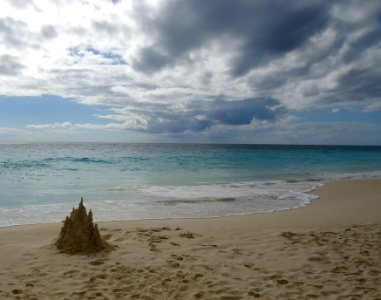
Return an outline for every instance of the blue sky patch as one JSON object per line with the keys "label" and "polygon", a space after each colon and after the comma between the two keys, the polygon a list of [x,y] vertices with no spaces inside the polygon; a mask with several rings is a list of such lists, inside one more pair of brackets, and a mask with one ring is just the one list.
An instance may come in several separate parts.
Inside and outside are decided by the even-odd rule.
{"label": "blue sky patch", "polygon": [[99,55],[112,61],[113,64],[118,65],[125,65],[129,64],[119,55],[111,52],[103,52],[91,47],[89,47],[85,50],[92,53],[96,55]]}
{"label": "blue sky patch", "polygon": [[95,55],[98,55],[109,60],[110,60],[113,65],[128,65],[127,61],[123,59],[124,58],[120,55],[115,53],[109,52],[103,52],[95,48],[91,47],[87,47],[85,51],[81,50],[77,47],[70,47],[72,48],[68,48],[69,56],[83,58],[86,54],[86,52],[91,53]]}
{"label": "blue sky patch", "polygon": [[68,48],[69,54],[70,56],[79,57],[83,57],[84,55],[84,54],[80,52],[80,50],[76,47],[71,47],[73,48]]}
{"label": "blue sky patch", "polygon": [[94,123],[101,124],[108,123],[108,120],[97,119],[92,115],[107,113],[107,107],[103,106],[90,106],[81,104],[75,101],[56,96],[48,95],[44,95],[39,97],[22,97],[0,96],[0,127],[11,127],[22,128],[30,124],[61,123],[61,122],[84,123]]}
{"label": "blue sky patch", "polygon": [[363,112],[359,110],[341,110],[333,113],[331,109],[322,109],[318,110],[315,110],[307,112],[298,112],[293,114],[298,117],[299,121],[310,122],[358,122],[375,123],[381,124],[381,111],[369,112]]}

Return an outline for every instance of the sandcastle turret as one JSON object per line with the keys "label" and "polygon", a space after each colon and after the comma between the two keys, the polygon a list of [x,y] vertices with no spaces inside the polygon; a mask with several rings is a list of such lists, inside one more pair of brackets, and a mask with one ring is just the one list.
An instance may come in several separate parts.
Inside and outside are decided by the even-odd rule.
{"label": "sandcastle turret", "polygon": [[97,252],[111,249],[111,246],[101,238],[97,224],[93,224],[93,215],[91,209],[87,215],[86,209],[83,203],[83,199],[82,197],[77,209],[73,208],[70,217],[67,216],[62,227],[58,238],[55,244],[60,251],[61,252],[71,254],[91,254]]}

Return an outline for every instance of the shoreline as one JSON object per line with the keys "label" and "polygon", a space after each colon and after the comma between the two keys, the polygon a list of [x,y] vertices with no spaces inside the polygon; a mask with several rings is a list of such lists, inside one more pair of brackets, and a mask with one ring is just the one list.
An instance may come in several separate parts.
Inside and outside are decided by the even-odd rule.
{"label": "shoreline", "polygon": [[[328,185],[331,191],[331,185],[335,185],[334,190],[337,185],[346,185],[350,183],[357,185],[379,183],[381,187],[381,179],[379,178],[373,178],[359,179],[355,178],[353,179],[342,179],[330,181],[303,193],[316,196],[307,203],[300,206],[283,209],[279,210],[241,214],[224,215],[220,216],[198,217],[181,217],[149,219],[129,220],[96,221],[96,223],[110,225],[114,223],[130,223],[161,222],[190,221],[197,221],[236,218],[250,218],[258,216],[278,215],[281,216],[284,214],[293,213],[294,211],[303,210],[313,205],[314,210],[316,206],[315,202],[327,201],[326,197],[331,198],[327,193],[325,187]],[[21,224],[17,224],[5,226],[0,226],[0,231],[9,228],[13,228],[35,226],[51,226],[60,225],[63,220],[58,222],[35,223]],[[323,195],[325,199],[321,199]],[[381,221],[381,216],[378,220]],[[69,210],[67,214],[70,214]],[[91,209],[90,205],[88,208]],[[381,188],[379,192],[381,193]]]}
{"label": "shoreline", "polygon": [[[303,227],[307,228],[324,227],[353,224],[353,222],[361,224],[368,224],[381,222],[381,215],[377,212],[381,211],[381,191],[381,179],[353,179],[349,180],[332,181],[308,193],[318,196],[305,206],[277,211],[260,213],[251,213],[244,215],[235,215],[206,218],[180,218],[141,220],[122,221],[100,222],[98,223],[107,225],[129,223],[143,226],[146,222],[160,225],[171,224],[175,226],[181,223],[185,223],[189,226],[195,225],[196,227],[200,224],[213,227],[213,223],[224,223],[228,224],[234,228],[236,224],[242,224],[242,226],[255,225],[259,228],[271,228],[273,229],[286,227]],[[370,187],[378,193],[374,197],[370,197],[369,207],[364,207],[362,203],[356,202],[357,197],[362,197],[357,193]],[[339,212],[342,202],[347,202],[347,208],[343,207],[340,216]],[[336,210],[329,213],[332,207]],[[350,189],[347,193],[344,189]],[[341,197],[348,197],[345,200]],[[324,214],[319,217],[319,213]],[[340,199],[336,199],[337,195]]]}
{"label": "shoreline", "polygon": [[[205,191],[195,197],[192,192],[197,191],[197,186],[190,185],[180,192],[180,197],[171,199],[171,195],[153,195],[153,199],[149,199],[149,194],[145,195],[143,187],[139,200],[135,203],[134,194],[131,199],[127,193],[120,199],[111,197],[110,205],[105,205],[108,201],[96,199],[85,203],[95,212],[96,222],[111,222],[176,219],[201,219],[271,213],[296,209],[308,206],[317,196],[313,192],[330,183],[340,181],[376,180],[381,179],[381,170],[368,173],[362,173],[340,174],[312,179],[286,180],[272,180],[232,182],[228,184],[219,184],[223,187],[229,186],[228,192],[239,193],[231,198],[231,202],[237,203],[237,206],[230,204],[229,207],[223,208],[225,204],[219,206],[219,202],[225,202],[224,193],[205,195]],[[42,203],[35,199],[35,203],[25,204],[17,206],[3,207],[0,211],[0,228],[24,225],[60,223],[76,202],[61,201]],[[200,205],[191,206],[188,213],[188,198],[189,194],[189,203],[194,202]],[[242,199],[242,190],[235,191],[235,184],[243,188],[244,194]],[[77,199],[84,193],[78,192],[75,197],[68,197],[72,199]],[[205,187],[212,190],[217,188],[212,184]],[[273,197],[286,200],[271,202]],[[171,202],[177,204],[176,208],[171,208]],[[109,199],[108,193],[101,199]],[[145,201],[151,205],[148,209]],[[154,205],[156,201],[161,205]],[[288,201],[288,192],[291,196]],[[111,214],[107,212],[110,207]],[[152,207],[153,211],[147,213]],[[255,192],[244,192],[247,190]],[[114,207],[119,206],[120,210]],[[106,213],[102,212],[105,208]],[[206,207],[203,202],[207,203]]]}
{"label": "shoreline", "polygon": [[381,240],[381,179],[330,182],[312,192],[320,197],[304,207],[268,213],[210,218],[99,222],[100,234],[118,249],[107,254],[99,254],[92,256],[70,256],[58,253],[52,244],[58,235],[62,223],[19,225],[0,228],[0,298],[11,299],[131,299],[278,299],[314,298],[321,299],[364,299],[381,297],[381,257],[379,251]]}

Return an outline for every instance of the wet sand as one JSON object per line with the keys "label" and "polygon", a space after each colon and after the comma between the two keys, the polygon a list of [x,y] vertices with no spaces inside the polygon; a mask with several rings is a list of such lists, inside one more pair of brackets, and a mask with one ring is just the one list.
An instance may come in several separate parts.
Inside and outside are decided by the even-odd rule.
{"label": "wet sand", "polygon": [[315,191],[320,197],[307,207],[274,213],[206,219],[184,219],[99,223],[101,235],[110,243],[117,246],[116,250],[106,254],[102,253],[90,256],[72,256],[58,253],[53,244],[58,235],[62,224],[43,224],[0,228],[0,299],[232,299],[381,299],[381,180],[350,180],[330,183]]}

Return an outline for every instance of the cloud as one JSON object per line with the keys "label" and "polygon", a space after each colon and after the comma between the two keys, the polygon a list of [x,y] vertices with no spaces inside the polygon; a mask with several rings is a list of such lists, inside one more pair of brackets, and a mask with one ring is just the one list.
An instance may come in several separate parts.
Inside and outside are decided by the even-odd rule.
{"label": "cloud", "polygon": [[19,128],[2,127],[0,127],[0,136],[10,136],[19,135],[30,134],[27,131],[18,129]]}
{"label": "cloud", "polygon": [[198,141],[202,138],[207,141],[212,141],[222,143],[252,143],[275,144],[302,144],[321,145],[325,144],[330,145],[381,145],[379,137],[379,133],[381,129],[381,124],[376,124],[352,121],[326,121],[312,122],[314,121],[301,122],[296,118],[290,116],[282,119],[277,122],[268,122],[254,123],[248,126],[240,127],[216,127],[200,135],[199,133],[189,137]]}
{"label": "cloud", "polygon": [[379,98],[381,94],[381,81],[380,83],[381,76],[381,64],[377,64],[379,65],[371,69],[365,68],[361,68],[351,69],[346,73],[341,76],[338,81],[337,92],[340,96],[340,101],[347,101],[352,98],[358,101],[365,101],[369,99],[369,97],[375,97]]}
{"label": "cloud", "polygon": [[[291,118],[286,117],[278,122],[268,123],[253,123],[250,125],[242,127],[238,126],[216,126],[204,131],[187,131],[185,135],[173,130],[168,131],[156,141],[180,141],[178,140],[198,142],[243,143],[259,143],[257,142],[272,144],[310,144],[314,145],[318,144],[339,145],[381,145],[379,138],[379,133],[381,129],[381,125],[358,122],[296,122]],[[97,131],[101,130],[106,132],[101,141],[108,141],[107,137],[112,133],[125,132],[129,128],[122,123],[96,124],[84,123],[86,124],[74,124],[65,122],[54,124],[44,124],[43,132],[40,132],[39,140],[46,141],[46,132],[52,132],[55,136],[67,133],[66,137],[75,137],[76,132],[92,130]],[[28,138],[36,136],[37,130],[42,130],[37,126],[31,125],[27,127],[32,131],[21,130],[13,128],[0,128],[0,136],[14,140],[27,136]],[[65,141],[65,136],[59,139]],[[143,131],[133,130],[138,133]],[[88,140],[89,135],[86,135],[86,140]],[[80,136],[76,140],[81,141]]]}
{"label": "cloud", "polygon": [[366,111],[364,112],[372,112],[381,111],[381,97],[380,100],[377,102],[371,103],[370,105],[366,106],[364,110]]}
{"label": "cloud", "polygon": [[281,106],[278,100],[274,99],[253,98],[240,100],[230,101],[223,99],[216,99],[209,103],[194,103],[188,106],[183,111],[163,111],[157,110],[153,113],[147,114],[149,121],[145,130],[152,133],[172,133],[176,134],[184,132],[201,132],[216,126],[225,125],[231,127],[250,124],[255,120],[262,121],[275,122],[285,114],[287,110]]}
{"label": "cloud", "polygon": [[[104,124],[74,124],[70,122],[47,124],[31,124],[27,126],[28,128],[39,129],[95,129],[118,130],[133,130],[141,132],[160,134],[178,134],[196,132],[202,132],[216,126],[223,126],[232,127],[251,124],[254,121],[258,121],[275,122],[287,114],[287,110],[280,105],[279,101],[275,99],[254,98],[235,101],[228,101],[224,99],[218,99],[206,104],[201,102],[187,106],[181,110],[167,106],[161,107],[158,105],[141,103],[140,107],[128,109],[119,110],[119,113],[107,115],[96,114],[95,118],[112,120],[115,122]],[[154,107],[154,109],[147,109],[147,106]]]}
{"label": "cloud", "polygon": [[102,21],[94,20],[92,23],[92,28],[96,31],[100,33],[104,33],[108,35],[109,36],[114,36],[120,32],[122,30],[123,30],[121,25],[115,24],[111,22],[107,21]]}
{"label": "cloud", "polygon": [[243,125],[250,124],[253,119],[260,120],[273,121],[282,114],[286,112],[285,108],[281,106],[279,100],[273,99],[264,99],[260,98],[258,99],[246,99],[239,101],[235,101],[217,100],[212,103],[212,108],[207,114],[208,117],[216,122],[227,125]]}
{"label": "cloud", "polygon": [[44,25],[43,27],[42,25],[41,32],[42,36],[46,39],[52,39],[58,36],[58,35],[54,27],[50,25]]}
{"label": "cloud", "polygon": [[[375,1],[365,2],[358,0],[318,1],[281,1],[211,0],[109,1],[102,0],[86,1],[26,1],[18,0],[1,2],[0,35],[0,95],[21,96],[51,94],[92,106],[103,105],[110,111],[102,119],[110,118],[109,128],[179,136],[199,133],[206,134],[220,129],[244,132],[244,128],[264,123],[277,124],[287,116],[302,112],[338,109],[358,110],[366,113],[379,110],[381,73],[381,60],[379,54],[381,46],[380,5]],[[79,129],[82,125],[73,119],[70,128]],[[94,128],[105,129],[104,124],[94,124]]]}
{"label": "cloud", "polygon": [[30,139],[34,137],[32,133],[26,130],[21,129],[17,128],[7,127],[0,127],[0,144],[7,143],[15,143],[23,141]]}
{"label": "cloud", "polygon": [[25,66],[18,62],[19,60],[18,58],[10,55],[1,55],[0,58],[0,75],[13,76],[19,74]]}
{"label": "cloud", "polygon": [[33,4],[33,1],[31,0],[8,0],[9,3],[14,7],[18,9],[24,9]]}
{"label": "cloud", "polygon": [[[231,99],[242,99],[260,97],[270,97],[278,99],[290,109],[303,109],[330,101],[361,101],[366,97],[370,103],[374,97],[375,87],[348,95],[341,92],[350,89],[349,77],[372,65],[378,66],[380,59],[376,57],[380,44],[379,8],[374,3],[364,6],[361,1],[295,1],[288,3],[281,1],[239,1],[218,0],[205,2],[200,0],[184,1],[167,0],[158,2],[122,1],[115,3],[104,1],[90,3],[57,1],[36,8],[28,7],[21,11],[4,8],[6,17],[0,20],[0,37],[7,46],[4,53],[22,58],[21,64],[25,66],[23,79],[0,88],[2,94],[20,95],[46,93],[44,86],[39,82],[49,82],[50,93],[88,103],[130,103],[136,101],[159,101],[156,92],[172,89],[181,89],[185,92],[165,96],[160,101],[172,102],[181,101],[190,102],[202,98],[208,101],[222,94]],[[117,93],[115,87],[128,89],[128,94]],[[379,73],[373,70],[372,82],[376,83]],[[71,24],[59,21],[70,17]],[[155,86],[157,91],[144,87]]]}
{"label": "cloud", "polygon": [[[143,72],[157,71],[182,59],[189,59],[190,52],[198,49],[217,39],[222,43],[232,43],[237,45],[229,63],[232,75],[236,77],[244,75],[253,68],[266,63],[299,47],[313,36],[324,29],[327,24],[330,5],[315,1],[295,1],[288,3],[281,1],[240,1],[219,0],[207,1],[196,0],[194,1],[167,1],[152,18],[142,12],[140,21],[143,27],[153,32],[153,40],[151,45],[141,48],[137,55],[134,67]],[[141,11],[147,9],[141,7]]]}
{"label": "cloud", "polygon": [[38,129],[69,129],[74,128],[75,125],[70,122],[65,122],[61,123],[43,124],[33,124],[27,125],[27,128]]}
{"label": "cloud", "polygon": [[170,58],[165,54],[161,53],[153,47],[146,47],[139,50],[138,57],[134,60],[133,67],[138,70],[146,73],[156,71],[169,64],[170,60]]}
{"label": "cloud", "polygon": [[16,20],[10,17],[6,17],[4,18],[0,18],[0,39],[7,47],[12,48],[19,48],[25,46],[27,43],[26,37],[27,37],[26,31],[27,27],[26,23],[22,21]]}
{"label": "cloud", "polygon": [[[287,124],[282,124],[282,127],[269,127],[261,133],[265,135],[271,132],[270,139],[266,140],[283,144],[314,144],[343,145],[375,145],[380,144],[378,137],[378,133],[381,129],[381,124],[372,124],[360,122],[347,122],[335,121],[333,122],[294,122]],[[258,136],[259,138],[264,139],[264,136]]]}
{"label": "cloud", "polygon": [[74,123],[67,121],[68,122],[57,123],[35,124],[28,124],[26,127],[30,129],[45,130],[79,130],[83,129],[98,130],[120,130],[133,129],[137,129],[136,123],[133,119],[131,122],[125,121],[122,123],[109,123],[105,124],[85,123]]}

